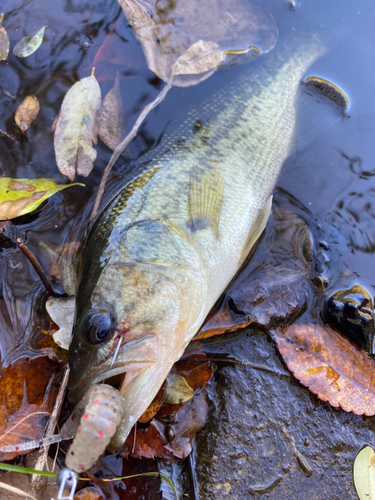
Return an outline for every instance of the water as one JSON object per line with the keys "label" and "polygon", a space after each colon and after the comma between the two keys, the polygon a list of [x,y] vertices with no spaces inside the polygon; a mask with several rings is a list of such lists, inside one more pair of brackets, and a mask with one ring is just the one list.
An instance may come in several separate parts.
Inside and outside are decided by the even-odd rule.
{"label": "water", "polygon": [[[374,253],[375,249],[375,148],[374,144],[375,122],[375,31],[375,7],[371,0],[297,2],[293,11],[286,0],[261,0],[256,5],[272,14],[282,36],[301,25],[325,34],[331,48],[307,73],[327,79],[342,88],[350,100],[349,116],[318,135],[312,134],[307,147],[292,154],[283,167],[277,186],[289,193],[311,212],[307,217],[315,245],[320,238],[327,242],[329,262],[325,271],[328,281],[327,294],[359,282],[373,298],[375,291]],[[120,86],[125,110],[126,132],[130,130],[143,106],[154,99],[164,84],[148,69],[142,52],[116,1],[59,0],[52,3],[43,0],[4,0],[0,9],[5,15],[3,25],[9,34],[11,49],[20,38],[47,24],[43,45],[28,59],[18,59],[11,54],[6,62],[0,62],[0,130],[7,133],[11,138],[0,135],[0,175],[18,178],[50,177],[66,183],[66,178],[58,172],[54,156],[52,124],[59,111],[64,95],[75,82],[89,75],[95,60],[95,73],[104,96],[112,86],[116,71],[120,71]],[[86,188],[71,188],[54,196],[37,213],[17,219],[0,240],[0,325],[2,332],[0,343],[1,357],[5,364],[33,350],[39,334],[35,326],[48,327],[43,308],[46,293],[36,274],[13,242],[20,236],[37,256],[47,273],[52,259],[47,249],[57,250],[67,241],[80,240],[102,172],[111,155],[111,150],[99,141],[98,156],[93,173],[86,179],[78,178],[86,184]],[[118,160],[113,175],[114,183],[107,193],[107,199],[123,181],[115,176],[120,173],[130,177],[132,166],[142,160],[142,156],[157,146],[164,136],[182,120],[191,103],[200,102],[232,74],[222,70],[197,87],[172,89],[163,103],[151,113],[124,155]],[[37,95],[42,107],[39,115],[26,134],[22,134],[12,119],[19,103],[29,94]],[[300,321],[316,319],[320,314],[312,311],[318,292],[311,290],[309,300],[309,307]],[[99,49],[114,26],[116,31],[105,58],[96,57]],[[356,426],[361,427],[361,436],[366,439],[365,425],[360,417],[355,417],[349,432],[353,433]],[[308,398],[306,389],[292,397]],[[350,454],[351,460],[358,440],[354,439]],[[228,340],[225,349],[229,353],[232,340]],[[267,253],[265,245],[259,249]],[[324,414],[319,402],[314,400]]]}

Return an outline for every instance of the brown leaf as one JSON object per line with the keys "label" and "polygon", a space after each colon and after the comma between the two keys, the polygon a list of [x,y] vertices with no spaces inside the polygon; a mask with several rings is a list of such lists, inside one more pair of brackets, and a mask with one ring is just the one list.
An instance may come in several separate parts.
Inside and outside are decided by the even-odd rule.
{"label": "brown leaf", "polygon": [[105,498],[98,488],[90,486],[83,489],[74,495],[74,500],[105,500]]}
{"label": "brown leaf", "polygon": [[16,111],[15,116],[15,121],[23,133],[28,129],[30,125],[35,119],[39,113],[40,107],[38,99],[33,95],[28,95],[24,100],[19,106]]}
{"label": "brown leaf", "polygon": [[125,125],[124,120],[124,109],[119,84],[119,72],[117,71],[114,85],[104,98],[101,110],[99,126],[99,135],[101,139],[110,149],[114,150],[118,145],[120,143]]}
{"label": "brown leaf", "polygon": [[364,350],[360,349],[344,337],[327,327],[309,324],[310,325],[292,325],[284,331],[276,330],[272,332],[285,362],[298,380],[324,401],[328,401],[331,405],[356,414],[370,416],[375,415],[375,361]]}
{"label": "brown leaf", "polygon": [[[243,0],[232,0],[229,7],[226,0],[215,0],[208,2],[201,2],[197,0],[191,0],[187,2],[173,2],[171,8],[162,8],[156,0],[118,0],[127,19],[134,31],[138,41],[142,47],[149,68],[160,78],[167,81],[178,58],[197,42],[218,44],[221,54],[220,63],[225,52],[236,53],[236,62],[242,61],[242,54],[246,61],[249,57],[249,47],[254,46],[263,53],[272,49],[276,43],[277,35],[277,29],[274,20],[259,8]],[[179,86],[195,85],[209,76],[217,67],[213,68],[213,61],[208,58],[209,64],[206,69],[203,65],[199,67],[199,73],[182,74],[176,77],[173,83]],[[229,57],[230,63],[233,64],[233,58]]]}
{"label": "brown leaf", "polygon": [[[2,369],[0,373],[0,392],[1,396],[0,405],[0,447],[21,443],[42,438],[46,424],[54,406],[59,387],[59,378],[63,364],[56,358],[51,359],[46,355],[31,359],[21,359],[15,364]],[[9,460],[19,455],[27,455],[28,451],[17,450],[9,453],[0,453],[0,460]]]}
{"label": "brown leaf", "polygon": [[9,52],[9,38],[7,33],[5,29],[1,24],[3,20],[4,16],[4,14],[0,14],[0,61],[6,60],[8,56]]}
{"label": "brown leaf", "polygon": [[159,410],[163,403],[167,385],[165,381],[162,386],[159,390],[157,394],[152,402],[147,409],[139,419],[138,422],[142,423],[146,423],[150,421],[155,415]]}

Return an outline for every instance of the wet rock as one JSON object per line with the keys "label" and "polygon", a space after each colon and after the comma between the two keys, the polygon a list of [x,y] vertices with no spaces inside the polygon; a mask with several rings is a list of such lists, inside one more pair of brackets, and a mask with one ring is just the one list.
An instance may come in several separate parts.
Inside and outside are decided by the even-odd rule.
{"label": "wet rock", "polygon": [[269,500],[288,500],[300,498],[312,500],[357,500],[352,478],[352,466],[356,455],[363,444],[375,445],[375,435],[371,427],[372,418],[365,418],[334,409],[321,401],[298,383],[286,369],[280,359],[275,346],[265,334],[250,331],[220,346],[211,344],[212,357],[222,358],[223,353],[252,365],[239,366],[234,364],[222,365],[217,372],[207,426],[197,435],[197,472],[201,498],[207,500],[263,498]]}
{"label": "wet rock", "polygon": [[356,284],[348,289],[340,290],[334,293],[326,300],[322,314],[323,319],[328,325],[344,334],[350,339],[365,349],[370,354],[375,354],[374,348],[375,316],[372,299],[368,292],[359,284]]}

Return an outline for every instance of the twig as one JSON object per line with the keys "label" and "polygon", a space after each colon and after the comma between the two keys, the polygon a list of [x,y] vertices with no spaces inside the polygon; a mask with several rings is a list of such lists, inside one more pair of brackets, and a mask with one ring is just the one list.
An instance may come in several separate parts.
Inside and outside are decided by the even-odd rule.
{"label": "twig", "polygon": [[199,496],[198,483],[195,468],[195,457],[194,452],[195,454],[194,445],[195,440],[194,438],[192,445],[192,450],[190,454],[188,455],[187,460],[188,469],[191,487],[192,499],[195,500],[199,500]]}
{"label": "twig", "polygon": [[97,213],[99,205],[103,195],[107,179],[112,168],[117,160],[129,144],[137,134],[139,127],[150,112],[153,109],[163,100],[172,86],[174,74],[174,70],[172,73],[167,83],[163,89],[158,95],[155,100],[148,104],[143,110],[139,116],[130,132],[116,148],[113,153],[104,171],[98,190],[94,205],[89,222],[93,220]]}
{"label": "twig", "polygon": [[[69,377],[70,369],[68,363],[65,368],[64,374],[53,410],[51,414],[46,432],[44,437],[49,437],[53,435],[59,416],[66,391]],[[37,470],[43,471],[44,467],[47,462],[47,459],[49,450],[49,446],[45,446],[40,452],[40,453],[34,468]],[[34,474],[31,481],[31,490],[32,494],[36,494],[36,491],[38,486],[37,482],[41,481],[40,480],[41,476]]]}
{"label": "twig", "polygon": [[2,482],[0,480],[0,488],[3,489],[4,489],[21,497],[26,498],[33,500],[37,500],[35,497],[27,493],[20,489]]}
{"label": "twig", "polygon": [[269,373],[272,373],[279,376],[284,377],[291,378],[290,374],[285,372],[281,372],[275,369],[270,368],[264,365],[257,364],[245,361],[241,361],[236,359],[224,358],[208,357],[209,362],[210,361],[229,364],[233,364],[243,366],[248,366],[255,369]]}
{"label": "twig", "polygon": [[17,244],[19,249],[27,258],[31,264],[34,268],[46,289],[50,295],[55,296],[52,286],[49,280],[39,262],[36,257],[30,249],[24,244],[20,238],[17,238]]}

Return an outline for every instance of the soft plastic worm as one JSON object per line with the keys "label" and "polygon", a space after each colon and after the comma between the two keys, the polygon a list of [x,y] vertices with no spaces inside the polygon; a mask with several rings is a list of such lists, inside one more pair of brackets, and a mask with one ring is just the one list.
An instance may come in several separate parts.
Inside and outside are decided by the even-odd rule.
{"label": "soft plastic worm", "polygon": [[[105,384],[101,384],[93,387],[88,391],[82,401],[77,406],[75,411],[63,427],[61,434],[67,436],[76,431],[76,435],[70,447],[66,456],[66,466],[77,473],[88,470],[103,452],[113,436],[121,420],[124,408],[124,400],[120,392],[111,386]],[[77,430],[77,420],[80,421]]]}
{"label": "soft plastic worm", "polygon": [[62,441],[75,438],[67,454],[66,465],[75,472],[81,472],[90,468],[103,452],[114,434],[123,414],[124,401],[120,392],[111,386],[104,384],[97,384],[90,389],[76,406],[73,412],[62,428],[59,434],[42,439],[0,447],[0,453],[30,450]]}

